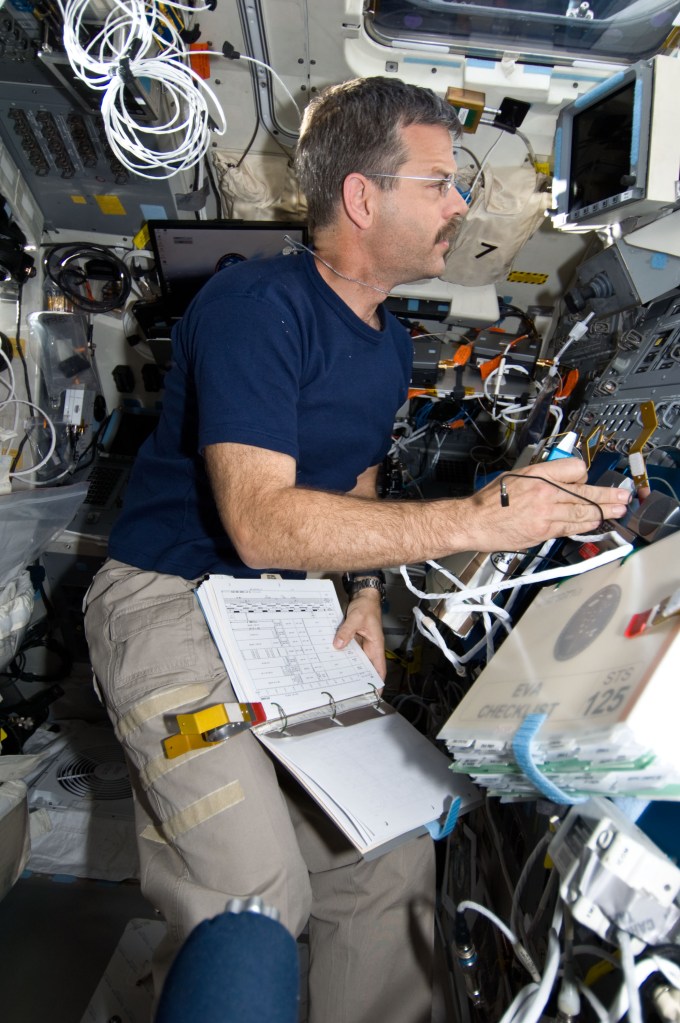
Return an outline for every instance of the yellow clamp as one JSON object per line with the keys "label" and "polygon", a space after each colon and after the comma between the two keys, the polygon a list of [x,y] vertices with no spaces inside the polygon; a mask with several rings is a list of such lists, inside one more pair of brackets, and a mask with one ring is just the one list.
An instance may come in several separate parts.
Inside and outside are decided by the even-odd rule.
{"label": "yellow clamp", "polygon": [[221,740],[213,742],[206,741],[203,737],[203,733],[229,723],[229,718],[224,704],[218,704],[192,713],[178,714],[176,718],[180,732],[163,740],[163,746],[167,757],[171,759],[183,754],[192,750],[210,747],[218,744]]}
{"label": "yellow clamp", "polygon": [[213,740],[206,739],[205,735],[225,726],[231,726],[234,732],[265,720],[261,704],[235,703],[227,704],[221,703],[197,711],[176,716],[179,732],[163,740],[163,746],[166,756],[171,759],[193,750],[211,747],[223,741],[226,736],[222,735]]}

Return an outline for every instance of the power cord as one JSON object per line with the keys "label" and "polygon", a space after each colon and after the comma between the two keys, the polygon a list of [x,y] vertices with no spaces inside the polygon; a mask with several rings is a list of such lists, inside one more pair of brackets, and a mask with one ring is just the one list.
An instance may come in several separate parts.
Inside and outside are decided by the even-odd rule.
{"label": "power cord", "polygon": [[[52,245],[43,259],[44,272],[51,282],[78,308],[90,313],[105,313],[122,307],[129,297],[132,286],[132,277],[128,266],[107,247],[95,244],[78,243]],[[101,282],[100,297],[95,297],[93,286],[94,281]]]}
{"label": "power cord", "polygon": [[504,481],[510,478],[516,478],[526,480],[533,480],[543,482],[573,497],[575,497],[596,508],[600,516],[600,530],[604,527],[606,521],[601,508],[596,502],[565,487],[543,476],[529,475],[519,473],[505,472],[499,480],[500,492],[500,502],[503,507],[509,507],[509,496]]}

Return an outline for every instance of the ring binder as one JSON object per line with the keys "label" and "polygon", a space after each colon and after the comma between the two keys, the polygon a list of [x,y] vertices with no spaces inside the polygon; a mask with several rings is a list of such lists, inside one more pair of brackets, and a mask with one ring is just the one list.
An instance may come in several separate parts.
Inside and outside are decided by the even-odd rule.
{"label": "ring binder", "polygon": [[288,714],[281,705],[272,703],[279,715],[257,724],[252,730],[260,737],[266,736],[274,740],[279,736],[289,738],[310,734],[339,726],[350,727],[382,717],[392,709],[380,697],[377,701],[373,695],[368,693],[338,701],[327,691],[322,694],[328,697],[328,701],[322,705],[292,714]]}
{"label": "ring binder", "polygon": [[328,696],[329,702],[331,709],[330,720],[336,723],[341,723],[337,721],[337,706],[332,694],[326,691],[321,691],[321,695]]}
{"label": "ring binder", "polygon": [[452,775],[449,759],[380,696],[381,677],[356,641],[339,650],[332,643],[343,613],[331,580],[240,579],[213,575],[195,591],[234,690],[240,699],[261,702],[266,719],[250,728],[255,738],[297,779],[364,857],[379,855],[412,834],[428,834],[427,825],[444,817],[452,797],[460,796],[466,808],[481,803],[479,792],[469,781]]}
{"label": "ring binder", "polygon": [[379,690],[373,684],[369,682],[368,685],[373,691],[376,697],[375,702],[375,709],[380,713],[385,713],[382,707],[383,699]]}
{"label": "ring binder", "polygon": [[272,702],[272,706],[273,706],[280,712],[280,716],[282,723],[281,728],[277,730],[282,734],[287,734],[288,719],[286,714],[282,707],[277,703]]}

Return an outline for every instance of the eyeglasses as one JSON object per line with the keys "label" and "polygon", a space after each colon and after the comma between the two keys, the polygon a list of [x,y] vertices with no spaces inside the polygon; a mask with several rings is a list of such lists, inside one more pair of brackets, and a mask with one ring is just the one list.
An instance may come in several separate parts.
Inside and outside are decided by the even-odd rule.
{"label": "eyeglasses", "polygon": [[456,181],[454,173],[441,178],[425,176],[418,176],[397,174],[379,173],[367,173],[368,177],[425,181],[433,182],[437,184],[439,192],[442,197],[446,197],[449,193],[452,187],[455,187],[465,202],[469,204],[470,200],[470,192],[469,187],[461,182]]}

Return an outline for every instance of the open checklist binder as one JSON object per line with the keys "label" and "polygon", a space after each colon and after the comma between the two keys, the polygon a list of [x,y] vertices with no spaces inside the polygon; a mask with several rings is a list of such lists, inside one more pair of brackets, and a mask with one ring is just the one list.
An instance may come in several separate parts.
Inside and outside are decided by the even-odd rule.
{"label": "open checklist binder", "polygon": [[383,682],[358,644],[353,641],[345,650],[336,650],[331,643],[343,615],[331,580],[238,579],[220,575],[208,577],[195,591],[239,701],[262,704],[267,720],[252,729],[260,741],[298,780],[365,857],[381,854],[411,834],[422,832],[446,817],[455,801],[460,799],[459,812],[480,804],[481,798],[475,785],[450,771],[450,759],[379,696]]}

